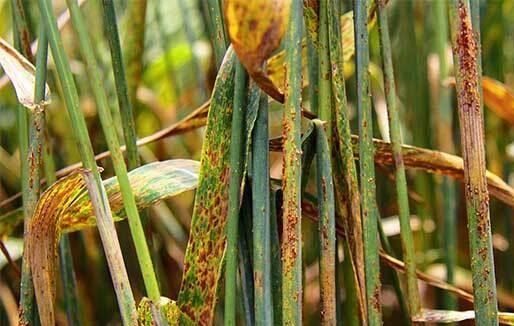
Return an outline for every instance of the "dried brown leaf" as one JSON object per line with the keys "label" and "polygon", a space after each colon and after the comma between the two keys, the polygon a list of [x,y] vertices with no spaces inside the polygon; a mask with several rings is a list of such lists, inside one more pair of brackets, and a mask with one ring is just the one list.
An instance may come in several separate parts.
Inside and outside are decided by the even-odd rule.
{"label": "dried brown leaf", "polygon": [[45,84],[45,101],[42,103],[35,103],[34,97],[35,93],[35,67],[24,57],[8,43],[4,39],[0,38],[0,64],[11,81],[15,89],[18,100],[21,104],[30,109],[34,109],[38,105],[45,104],[49,101],[50,91],[48,85]]}

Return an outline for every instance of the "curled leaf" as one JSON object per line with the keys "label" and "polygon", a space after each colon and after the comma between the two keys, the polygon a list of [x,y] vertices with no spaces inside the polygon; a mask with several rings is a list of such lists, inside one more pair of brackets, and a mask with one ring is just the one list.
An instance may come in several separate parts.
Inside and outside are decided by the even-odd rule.
{"label": "curled leaf", "polygon": [[[198,181],[198,176],[199,164],[197,161],[180,159],[150,163],[142,166],[129,172],[129,178],[138,209],[143,209],[152,205],[158,201],[181,193],[195,188]],[[62,214],[60,224],[63,232],[70,232],[96,225],[96,218],[90,201],[87,192],[83,192]],[[103,181],[109,200],[109,204],[116,222],[126,217],[119,185],[116,176]]]}
{"label": "curled leaf", "polygon": [[225,3],[225,13],[228,31],[234,50],[251,77],[258,83],[260,87],[276,100],[283,102],[283,95],[266,75],[263,69],[263,65],[271,55],[278,47],[284,34],[288,19],[291,0],[265,0],[257,1],[235,0],[227,0]]}
{"label": "curled leaf", "polygon": [[[53,305],[55,294],[55,266],[57,255],[57,245],[62,231],[71,231],[88,226],[95,225],[96,221],[93,207],[86,190],[86,183],[83,177],[87,171],[79,169],[50,186],[42,195],[37,205],[29,226],[29,232],[27,238],[27,248],[33,276],[38,307],[43,325],[53,325],[55,319]],[[199,166],[198,162],[190,160],[171,160],[151,163],[131,171],[128,176],[136,198],[136,202],[139,209],[147,207],[159,200],[194,188],[197,182]],[[125,215],[117,178],[114,177],[104,181],[105,186],[113,213],[119,220]]]}
{"label": "curled leaf", "polygon": [[35,103],[34,94],[35,96],[35,67],[24,57],[9,44],[4,39],[0,38],[0,64],[11,81],[15,89],[18,100],[21,104],[30,109],[33,109],[39,105],[48,103],[50,96],[50,91],[48,85],[45,84],[45,101],[42,103]]}
{"label": "curled leaf", "polygon": [[55,296],[55,266],[57,258],[57,246],[60,235],[60,229],[59,220],[62,213],[76,198],[84,188],[85,184],[81,174],[78,172],[58,181],[42,194],[29,225],[29,233],[27,237],[27,249],[33,278],[35,293],[38,304],[38,308],[42,325],[55,325],[55,318],[53,304]]}

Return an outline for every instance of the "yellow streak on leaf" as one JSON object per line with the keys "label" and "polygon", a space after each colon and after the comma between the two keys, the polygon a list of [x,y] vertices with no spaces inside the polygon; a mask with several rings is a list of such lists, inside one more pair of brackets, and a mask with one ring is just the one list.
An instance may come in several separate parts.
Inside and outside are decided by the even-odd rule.
{"label": "yellow streak on leaf", "polygon": [[62,212],[73,202],[86,185],[81,174],[83,168],[72,174],[56,182],[55,184],[42,194],[29,225],[29,232],[27,238],[27,251],[32,272],[35,291],[41,322],[43,326],[48,326],[55,325],[55,317],[53,305],[55,294],[55,267],[57,256],[57,247],[60,234],[59,220]]}

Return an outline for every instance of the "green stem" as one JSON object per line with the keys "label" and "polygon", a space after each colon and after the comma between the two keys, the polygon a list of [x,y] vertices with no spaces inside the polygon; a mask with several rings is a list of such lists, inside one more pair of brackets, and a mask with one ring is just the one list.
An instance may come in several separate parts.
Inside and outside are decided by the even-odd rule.
{"label": "green stem", "polygon": [[258,112],[253,133],[252,148],[252,195],[253,207],[253,250],[254,282],[261,286],[255,286],[254,290],[255,304],[255,325],[260,326],[273,325],[273,308],[271,284],[271,251],[270,208],[269,161],[268,122],[268,99],[266,95],[261,94]]}
{"label": "green stem", "polygon": [[140,162],[136,143],[137,137],[133,115],[132,101],[130,101],[125,70],[116,20],[116,16],[114,4],[112,0],[102,0],[104,12],[104,24],[106,31],[107,38],[109,43],[115,81],[116,86],[116,90],[123,126],[123,132],[127,155],[127,165],[130,171],[139,166]]}
{"label": "green stem", "polygon": [[279,194],[281,190],[277,187],[272,188],[271,187],[270,198],[270,217],[269,215],[270,223],[270,250],[272,266],[271,273],[272,294],[273,300],[273,325],[282,325],[283,321],[282,300],[282,286],[281,273],[282,267],[281,252],[279,233],[279,227],[277,222],[278,216],[278,207],[280,206],[281,202]]}
{"label": "green stem", "polygon": [[378,233],[377,229],[378,211],[376,204],[376,198],[374,162],[374,154],[371,105],[370,101],[368,69],[369,65],[369,53],[367,19],[367,1],[354,1],[354,15],[356,54],[357,105],[359,120],[359,154],[361,190],[361,203],[363,228],[366,295],[368,322],[370,326],[381,325],[380,280],[380,274],[377,237]]}
{"label": "green stem", "polygon": [[53,57],[62,87],[66,106],[69,114],[75,139],[78,144],[79,151],[85,168],[91,171],[95,187],[101,196],[97,209],[103,214],[97,214],[97,224],[105,251],[108,255],[108,262],[117,296],[124,325],[133,325],[137,319],[134,299],[129,286],[129,282],[113,222],[104,187],[94,160],[93,152],[86,125],[85,120],[79,108],[79,100],[77,91],[56,23],[56,19],[49,0],[38,0],[42,20],[49,38],[49,42]]}
{"label": "green stem", "polygon": [[329,6],[329,0],[319,0],[319,27],[318,31],[319,59],[318,88],[319,86],[318,105],[317,111],[320,119],[328,124],[326,130],[328,139],[332,139],[332,102],[331,79],[330,53],[329,50],[329,19],[332,19],[328,15],[327,7]]}
{"label": "green stem", "polygon": [[467,211],[474,299],[474,305],[477,325],[498,325],[498,314],[494,263],[493,259],[492,242],[489,214],[489,200],[486,177],[483,111],[480,93],[480,46],[474,34],[471,19],[469,1],[464,0],[450,2],[450,24],[456,81],[457,99],[463,156],[466,205]]}
{"label": "green stem", "polygon": [[283,165],[284,173],[282,181],[283,197],[282,270],[282,281],[283,291],[282,300],[283,322],[288,325],[301,325],[302,319],[302,261],[301,210],[301,127],[301,92],[302,84],[301,45],[303,25],[303,5],[301,1],[291,1],[290,18],[285,38],[286,58],[286,68],[287,66],[283,127],[284,142],[283,149]]}
{"label": "green stem", "polygon": [[[448,76],[447,49],[447,45],[449,37],[448,32],[448,14],[446,8],[446,4],[442,1],[435,1],[433,4],[437,31],[435,34],[435,45],[439,62],[439,76],[440,86],[438,90],[439,97],[438,142],[438,149],[448,153],[454,153],[455,149],[453,138],[453,109],[451,105],[450,93],[447,87],[441,86]],[[443,177],[441,188],[443,196],[443,212],[444,226],[443,249],[445,254],[446,276],[446,282],[450,284],[455,284],[455,268],[457,264],[457,225],[456,196],[455,183],[448,177]],[[444,292],[444,308],[451,310],[458,310],[457,301],[455,296]]]}
{"label": "green stem", "polygon": [[400,221],[400,228],[404,262],[405,262],[407,282],[407,293],[409,305],[409,311],[411,316],[416,316],[420,311],[421,306],[419,292],[417,284],[415,254],[414,241],[412,231],[410,225],[410,214],[407,183],[401,147],[403,142],[402,138],[401,123],[396,101],[397,96],[393,70],[391,44],[390,40],[388,23],[384,0],[376,0],[378,12],[378,22],[380,37],[379,36],[384,76],[384,85],[390,128],[390,134],[392,149],[396,170],[396,188],[398,204],[398,213]]}
{"label": "green stem", "polygon": [[[356,284],[354,285],[357,295],[357,301],[360,312],[360,316],[364,325],[367,325],[367,319],[364,290],[365,286],[364,256],[362,240],[362,222],[360,204],[360,194],[356,167],[351,140],[351,135],[350,120],[348,115],[349,109],[347,103],[343,65],[343,55],[341,29],[339,16],[339,12],[335,9],[337,5],[336,1],[332,0],[327,7],[327,16],[332,18],[329,27],[330,65],[332,68],[332,82],[335,126],[336,132],[337,145],[338,152],[334,155],[335,169],[336,172],[335,177],[336,185],[341,185],[344,180],[348,189],[349,204],[349,217],[347,221],[343,221],[343,225],[347,225],[349,245],[355,270],[354,276]],[[336,186],[336,193],[341,195],[342,187]],[[345,279],[345,284],[352,281]]]}
{"label": "green stem", "polygon": [[[24,228],[24,233],[28,232],[29,221],[32,215],[35,205],[39,196],[39,170],[30,170],[39,167],[39,162],[40,156],[33,146],[37,145],[31,138],[29,143],[29,137],[35,137],[34,130],[34,124],[40,124],[41,120],[36,118],[37,115],[30,115],[30,128],[29,125],[29,116],[26,108],[19,104],[17,106],[17,123],[20,157],[20,171],[24,217],[25,217]],[[29,262],[27,258],[23,254],[22,265],[22,271],[20,289],[20,323],[38,324],[39,321],[36,308],[34,305],[34,290]],[[30,39],[25,17],[25,12],[21,1],[11,0],[12,10],[14,39],[15,47],[22,52],[24,56],[30,60],[34,59],[30,47]],[[35,156],[33,161],[27,159],[31,154]],[[31,182],[30,177],[34,177],[37,179]]]}
{"label": "green stem", "polygon": [[227,225],[226,267],[225,278],[225,315],[224,317],[225,325],[236,325],[236,305],[237,265],[238,249],[237,251],[238,237],[238,230],[241,194],[241,184],[243,169],[243,150],[244,128],[244,105],[246,96],[247,74],[244,68],[238,60],[237,62],[235,75],[234,100],[231,132],[230,155],[230,171],[229,194],[229,203]]}
{"label": "green stem", "polygon": [[320,273],[319,277],[320,281],[321,311],[321,325],[335,325],[337,320],[336,313],[336,292],[335,288],[336,280],[335,274],[336,266],[336,250],[334,192],[334,188],[332,176],[332,170],[330,157],[331,153],[323,121],[318,120],[314,120],[316,131],[316,148],[317,186],[319,214],[320,267]]}
{"label": "green stem", "polygon": [[254,276],[253,265],[251,252],[252,240],[252,203],[249,188],[246,188],[242,197],[241,211],[239,221],[238,252],[239,261],[238,268],[239,266],[240,291],[242,300],[240,300],[244,317],[245,325],[254,325],[255,323],[254,309],[255,305],[254,296]]}
{"label": "green stem", "polygon": [[140,266],[147,293],[150,299],[154,302],[158,302],[160,298],[160,292],[143,228],[131,186],[127,174],[127,170],[120,147],[119,141],[114,128],[114,124],[108,103],[107,97],[102,86],[102,80],[97,68],[97,64],[95,59],[91,42],[87,34],[87,30],[79,7],[76,0],[67,0],[70,11],[72,23],[77,33],[81,52],[85,60],[91,88],[93,92],[98,108],[102,126],[107,142],[108,147],[111,152],[114,168],[120,187],[122,197]]}
{"label": "green stem", "polygon": [[200,0],[206,2],[209,9],[210,17],[213,25],[215,36],[213,40],[212,39],[214,50],[216,63],[216,67],[219,68],[225,55],[226,50],[229,43],[229,40],[225,26],[223,16],[222,6],[221,4],[222,0]]}

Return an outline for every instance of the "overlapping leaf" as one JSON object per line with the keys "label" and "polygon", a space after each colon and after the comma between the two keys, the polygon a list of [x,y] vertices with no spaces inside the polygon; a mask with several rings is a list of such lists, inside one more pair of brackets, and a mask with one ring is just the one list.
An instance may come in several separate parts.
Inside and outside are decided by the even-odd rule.
{"label": "overlapping leaf", "polygon": [[[354,40],[353,17],[353,11],[350,11],[341,16],[341,31],[343,55],[344,62],[348,62],[355,53]],[[282,51],[270,58],[267,62],[266,72],[276,88],[283,92],[285,83],[285,68],[284,63],[285,55],[285,51]],[[306,41],[302,41],[302,57],[307,58],[307,50]],[[302,60],[302,68],[306,77],[307,75],[306,71],[307,69],[307,60]],[[307,13],[313,14],[311,9],[307,11]],[[309,81],[305,79],[303,81],[304,85]],[[309,33],[317,33],[309,29]],[[313,35],[313,39],[317,39],[317,35]]]}
{"label": "overlapping leaf", "polygon": [[[92,204],[85,189],[86,185],[83,174],[87,171],[80,169],[68,176],[59,180],[43,193],[37,205],[29,226],[29,233],[27,237],[27,244],[28,256],[30,261],[41,318],[45,318],[51,324],[54,319],[53,302],[55,294],[55,264],[57,256],[57,247],[59,238],[62,231],[70,231],[96,224]],[[194,188],[197,182],[199,165],[197,161],[187,160],[171,160],[167,161],[151,163],[129,172],[129,178],[139,209],[147,207],[159,200]],[[104,182],[112,209],[119,219],[124,216],[122,201],[118,183],[116,178],[110,178]]]}
{"label": "overlapping leaf", "polygon": [[225,13],[228,31],[234,50],[252,78],[258,83],[261,88],[278,101],[283,102],[283,95],[265,74],[263,68],[265,62],[278,47],[284,34],[288,19],[291,0],[265,0],[257,1],[235,0],[227,0],[225,3]]}

